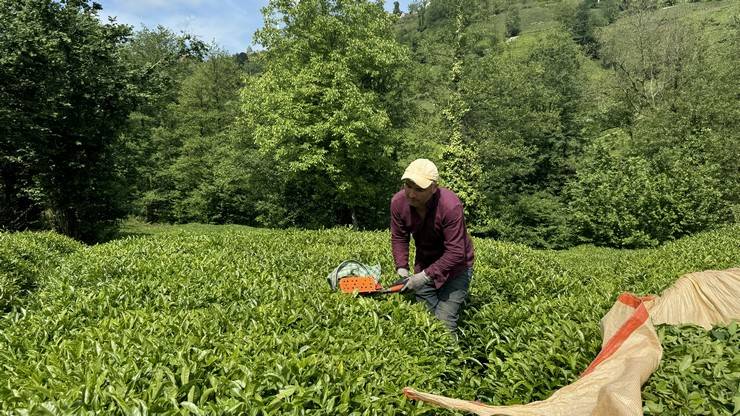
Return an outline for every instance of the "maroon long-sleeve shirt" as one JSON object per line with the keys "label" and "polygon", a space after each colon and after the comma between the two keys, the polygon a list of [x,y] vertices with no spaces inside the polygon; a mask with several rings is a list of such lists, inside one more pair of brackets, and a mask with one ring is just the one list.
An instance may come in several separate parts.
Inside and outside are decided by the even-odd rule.
{"label": "maroon long-sleeve shirt", "polygon": [[436,288],[440,288],[447,280],[458,275],[465,270],[473,266],[474,252],[471,237],[467,234],[462,203],[452,191],[439,187],[426,204],[427,211],[423,221],[414,208],[410,206],[402,190],[395,194],[391,201],[391,245],[396,268],[409,269],[409,250],[410,236],[414,238],[416,250],[414,272],[418,273],[424,270],[433,281]]}

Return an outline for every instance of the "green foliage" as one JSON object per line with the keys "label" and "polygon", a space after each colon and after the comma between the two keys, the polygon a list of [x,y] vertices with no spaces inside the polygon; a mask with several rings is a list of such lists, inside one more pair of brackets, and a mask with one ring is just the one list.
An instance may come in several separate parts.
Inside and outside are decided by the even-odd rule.
{"label": "green foliage", "polygon": [[75,252],[81,248],[81,244],[70,239],[51,232],[45,233],[0,233],[0,313],[8,311],[11,307],[20,305],[23,299],[42,284],[42,280],[52,273],[53,269],[62,263],[65,257]]}
{"label": "green foliage", "polygon": [[[331,294],[323,278],[326,267],[348,257],[381,258],[385,253],[381,245],[366,245],[366,237],[376,241],[386,235],[353,233],[341,230],[321,232],[268,232],[257,230],[206,234],[177,232],[148,239],[128,239],[94,247],[71,258],[37,295],[26,316],[12,313],[0,321],[4,336],[0,342],[0,356],[11,365],[0,370],[3,380],[12,373],[18,384],[0,386],[0,408],[5,411],[37,408],[52,405],[61,412],[99,411],[117,415],[138,410],[167,415],[194,408],[203,413],[270,412],[277,415],[310,411],[317,414],[347,414],[360,409],[386,413],[401,410],[408,414],[426,413],[400,396],[398,386],[413,384],[428,389],[443,389],[456,370],[447,357],[456,348],[442,326],[419,305],[413,305],[396,296],[381,300]],[[308,245],[316,251],[305,252]]]}
{"label": "green foliage", "polygon": [[501,230],[502,234],[515,241],[521,241],[536,247],[559,248],[572,246],[575,232],[570,221],[570,214],[567,210],[567,206],[560,198],[545,191],[538,191],[531,194],[523,194],[516,200],[503,218],[506,224],[512,224]]}
{"label": "green foliage", "polygon": [[[586,240],[606,244],[641,246],[655,244],[733,220],[732,212],[738,204],[738,162],[734,156],[740,148],[737,115],[726,82],[739,76],[737,66],[725,64],[738,51],[737,28],[729,17],[722,19],[689,15],[686,9],[653,11],[649,4],[636,4],[625,18],[601,32],[604,61],[615,69],[617,81],[611,91],[633,114],[622,122],[629,134],[615,139],[611,133],[598,140],[590,155],[585,157],[574,188],[574,219]],[[721,28],[721,31],[703,30],[703,26]],[[669,45],[668,49],[655,49],[656,44]]]}
{"label": "green foliage", "polygon": [[[151,237],[128,238],[80,250],[74,242],[47,234],[10,234],[33,259],[43,259],[52,246],[61,256],[37,276],[45,282],[25,301],[24,310],[14,310],[0,317],[0,379],[0,413],[43,412],[124,414],[144,411],[159,414],[203,413],[290,414],[451,414],[430,406],[406,401],[400,391],[406,386],[450,396],[496,404],[523,403],[548,397],[553,391],[576,380],[600,349],[599,321],[621,292],[659,293],[685,272],[738,266],[740,229],[735,226],[674,242],[656,249],[635,251],[582,247],[565,251],[540,251],[513,244],[475,238],[477,258],[469,305],[464,313],[460,343],[455,346],[444,328],[420,304],[398,295],[370,299],[330,292],[323,277],[342,260],[355,257],[392,271],[387,232],[267,230],[242,227],[193,226],[152,228]],[[665,360],[643,389],[649,413],[697,410],[730,415],[727,398],[736,394],[737,324],[711,330],[660,328]],[[394,278],[383,275],[384,284]]]}
{"label": "green foliage", "polygon": [[608,24],[614,23],[617,19],[619,15],[620,10],[619,9],[619,0],[604,0],[602,8],[604,18],[606,19]]}
{"label": "green foliage", "polygon": [[233,222],[250,223],[253,219],[253,204],[249,203],[248,181],[250,172],[246,169],[240,169],[239,165],[244,158],[231,144],[235,129],[234,123],[238,110],[238,92],[242,84],[243,71],[232,57],[215,51],[206,60],[193,66],[192,73],[182,81],[178,98],[166,108],[169,128],[155,130],[154,135],[165,143],[176,143],[173,149],[160,149],[170,153],[159,162],[164,165],[154,172],[152,183],[141,201],[144,217],[150,221],[194,222],[215,223]]}
{"label": "green foliage", "polygon": [[376,226],[387,221],[379,212],[397,183],[393,160],[396,129],[403,123],[406,111],[403,88],[398,88],[408,61],[407,51],[389,36],[393,19],[379,4],[363,1],[338,2],[326,0],[303,1],[297,6],[279,1],[272,2],[265,10],[266,26],[256,34],[258,41],[267,48],[264,58],[265,72],[249,80],[242,92],[242,107],[244,124],[252,133],[251,140],[271,174],[261,179],[272,183],[261,203],[265,205],[260,218],[266,219],[265,225],[280,225],[270,222],[275,206],[283,206],[289,224],[311,227],[345,224]]}
{"label": "green foliage", "polygon": [[[20,3],[0,0],[0,66],[0,228],[11,230],[54,228],[88,240],[101,236],[126,212],[147,221],[221,223],[317,228],[351,224],[357,227],[386,228],[388,198],[397,188],[398,174],[409,161],[424,156],[439,163],[443,182],[462,197],[472,232],[540,247],[561,248],[582,241],[623,246],[653,245],[740,218],[740,112],[734,80],[739,79],[738,2],[722,1],[703,3],[605,0],[589,1],[420,0],[411,2],[408,14],[386,13],[379,1],[275,0],[266,7],[266,26],[256,35],[264,50],[243,52],[231,58],[187,33],[177,34],[162,26],[132,34],[129,27],[99,23],[97,4],[87,1],[24,0]],[[583,148],[620,128],[630,138],[601,156]],[[619,197],[639,198],[626,184],[634,177],[649,190],[637,205],[658,213],[638,213]],[[616,187],[600,193],[587,187]]]}
{"label": "green foliage", "polygon": [[181,82],[191,73],[193,64],[204,59],[209,49],[207,45],[192,35],[186,33],[178,34],[163,26],[158,26],[154,29],[142,28],[133,35],[131,41],[124,47],[123,56],[132,67],[136,69],[137,81],[143,99],[137,108],[137,112],[145,116],[156,118],[159,112],[168,105],[176,100]]}
{"label": "green foliage", "polygon": [[393,14],[397,16],[400,16],[402,13],[400,9],[400,4],[398,1],[394,1],[393,4],[394,8],[393,9]]}
{"label": "green foliage", "polygon": [[645,109],[658,107],[665,103],[675,102],[678,93],[691,83],[693,76],[703,77],[699,74],[704,68],[703,62],[706,58],[708,50],[702,39],[701,29],[694,22],[686,19],[685,10],[653,12],[649,2],[637,4],[630,9],[629,15],[604,29],[599,37],[599,41],[603,44],[601,54],[605,65],[614,69],[618,78],[622,99],[631,106],[637,118]]}
{"label": "green foliage", "polygon": [[[689,157],[697,163],[715,167],[712,178],[721,184],[722,198],[727,206],[737,206],[740,202],[740,160],[734,156],[740,152],[740,110],[734,103],[737,88],[727,88],[740,74],[740,66],[728,65],[740,51],[739,32],[740,27],[727,15],[725,19],[703,18],[686,22],[676,21],[699,32],[676,40],[691,39],[687,47],[690,58],[680,63],[680,68],[663,68],[662,71],[674,72],[671,82],[675,85],[654,106],[641,110],[639,119],[633,122],[634,151],[644,155],[659,164],[664,165],[683,157]],[[740,11],[737,5],[734,10]]]}
{"label": "green foliage", "polygon": [[[514,49],[482,59],[461,81],[463,96],[470,109],[464,120],[466,131],[476,144],[482,174],[479,186],[485,196],[485,206],[492,217],[477,224],[481,229],[504,238],[534,243],[549,240],[545,235],[529,240],[536,229],[562,229],[563,218],[557,215],[562,209],[556,209],[546,216],[535,215],[526,217],[519,214],[538,210],[520,209],[528,196],[539,191],[549,194],[548,204],[556,203],[566,179],[571,175],[573,159],[579,156],[583,145],[578,135],[580,128],[576,113],[579,109],[582,92],[580,85],[583,75],[581,68],[582,54],[566,33],[555,30],[536,37],[536,46],[520,55]],[[556,240],[548,243],[557,246],[567,239],[567,233],[559,234]]]}
{"label": "green foliage", "polygon": [[700,327],[690,326],[675,327],[664,325],[657,328],[662,347],[671,352],[662,361],[655,375],[651,377],[645,388],[644,411],[646,415],[660,415],[667,414],[684,415],[707,414],[736,414],[738,410],[738,386],[740,382],[740,360],[736,350],[740,339],[737,321],[726,327],[718,327],[708,331]]}
{"label": "green foliage", "polygon": [[484,211],[485,207],[482,203],[482,195],[475,186],[482,175],[482,171],[476,160],[476,155],[472,152],[470,148],[463,145],[459,138],[453,137],[453,141],[443,149],[441,157],[442,162],[440,165],[443,170],[445,176],[441,179],[441,185],[455,192],[462,202],[464,206],[466,223],[474,223],[486,216]]}
{"label": "green foliage", "polygon": [[689,156],[669,155],[666,165],[660,166],[641,156],[630,154],[631,148],[628,137],[618,131],[602,137],[589,148],[583,163],[569,189],[570,206],[573,212],[573,220],[584,241],[621,247],[635,247],[650,246],[708,228],[727,219],[729,209],[722,201],[721,181],[717,177],[717,165],[699,163]]}
{"label": "green foliage", "polygon": [[41,221],[42,211],[57,230],[73,237],[89,240],[96,238],[103,226],[112,225],[124,214],[123,203],[125,197],[115,159],[118,132],[133,107],[136,87],[131,73],[121,57],[121,46],[130,36],[130,27],[112,23],[102,24],[97,15],[100,6],[96,3],[80,0],[62,2],[39,0],[9,1],[0,1],[0,25],[4,28],[0,40],[0,135],[0,164],[2,172],[2,203],[0,207],[3,228],[24,229]]}
{"label": "green foliage", "polygon": [[593,56],[597,56],[598,45],[594,33],[594,25],[591,9],[591,0],[584,0],[577,6],[571,29],[576,42],[583,46],[587,54]]}
{"label": "green foliage", "polygon": [[450,69],[449,82],[451,94],[445,107],[442,111],[442,116],[449,138],[443,141],[444,145],[442,149],[440,166],[444,175],[441,179],[442,185],[450,189],[458,195],[465,208],[465,216],[468,223],[475,222],[480,217],[485,217],[484,213],[477,210],[483,207],[481,194],[475,185],[480,179],[482,172],[470,142],[465,140],[463,119],[470,110],[469,104],[465,102],[459,89],[459,84],[463,71],[465,51],[464,47],[466,28],[469,23],[468,12],[460,4],[457,9],[454,51],[455,59]]}
{"label": "green foliage", "polygon": [[[658,294],[671,285],[677,276],[691,271],[726,268],[736,264],[740,248],[734,242],[740,229],[736,226],[726,230],[708,233],[671,243],[658,249],[636,251],[605,249],[584,246],[566,251],[537,251],[522,246],[475,239],[477,260],[470,301],[463,317],[465,336],[461,342],[469,360],[471,375],[463,378],[466,384],[458,386],[459,397],[497,404],[525,403],[547,398],[557,389],[576,380],[601,348],[599,321],[612,305],[619,293]],[[687,386],[689,382],[673,376],[669,367],[662,366],[653,375],[643,390],[645,397],[658,397],[657,403],[669,403],[673,400],[653,390],[653,379],[661,380],[670,379],[672,387]],[[703,396],[725,397],[734,393],[732,383],[718,378],[705,380],[691,386]],[[686,354],[685,349],[676,343],[664,345],[663,359],[671,363]],[[708,358],[721,368],[738,360],[737,349],[725,351],[729,356]],[[715,402],[705,407],[721,414],[726,404]],[[702,330],[704,335],[691,342],[708,344],[709,334]]]}
{"label": "green foliage", "polygon": [[521,20],[520,16],[519,7],[511,7],[507,14],[506,21],[506,36],[509,37],[517,36],[521,30]]}
{"label": "green foliage", "polygon": [[[195,70],[208,54],[208,47],[198,39],[188,34],[177,34],[159,25],[154,31],[144,28],[137,32],[124,50],[124,57],[135,70],[141,100],[135,111],[130,115],[126,128],[120,136],[124,146],[119,155],[122,162],[129,187],[130,212],[149,220],[175,220],[171,211],[175,196],[171,191],[174,186],[166,178],[168,170],[180,153],[184,138],[188,136],[181,125],[190,123],[190,117],[203,118],[190,109],[186,118],[175,112],[184,109],[178,107],[182,87],[187,79],[192,77]],[[201,73],[200,81],[212,86],[218,82],[218,78],[206,81]]]}
{"label": "green foliage", "polygon": [[425,10],[424,21],[427,27],[442,26],[447,26],[450,28],[455,28],[455,21],[460,13],[469,16],[474,14],[478,6],[478,2],[473,0],[436,0],[428,2]]}

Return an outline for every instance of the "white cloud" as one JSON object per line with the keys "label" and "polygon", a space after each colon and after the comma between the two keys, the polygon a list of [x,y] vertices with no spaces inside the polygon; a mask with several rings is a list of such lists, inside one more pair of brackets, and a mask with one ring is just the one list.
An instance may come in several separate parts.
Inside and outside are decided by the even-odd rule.
{"label": "white cloud", "polygon": [[[117,22],[132,25],[136,29],[140,29],[142,25],[152,29],[161,24],[175,32],[183,31],[197,35],[206,42],[213,41],[233,54],[242,51],[249,46],[256,47],[252,45],[253,33],[263,25],[261,10],[270,0],[124,0],[96,0],[104,6],[100,17],[102,21],[107,21],[108,16],[117,16]],[[410,0],[400,0],[401,9],[405,11]],[[392,9],[393,0],[385,0],[387,11]]]}
{"label": "white cloud", "polygon": [[196,35],[201,39],[208,43],[214,42],[219,46],[230,52],[235,53],[243,51],[249,46],[251,46],[253,33],[258,27],[251,25],[246,25],[238,20],[226,20],[219,18],[191,15],[170,15],[161,24],[176,31],[182,31]]}
{"label": "white cloud", "polygon": [[241,2],[230,0],[213,1],[197,0],[102,0],[103,10],[100,16],[104,21],[110,16],[116,16],[119,23],[132,25],[138,30],[142,25],[151,28],[162,25],[175,32],[182,31],[196,35],[208,43],[212,42],[232,53],[243,51],[252,44],[252,34],[262,26],[262,16],[260,10],[269,0],[257,0]]}
{"label": "white cloud", "polygon": [[115,5],[121,8],[124,8],[131,13],[135,14],[150,13],[156,13],[164,11],[179,10],[185,8],[198,8],[205,5],[215,3],[204,0],[117,0],[103,0],[101,3],[105,9],[107,4]]}

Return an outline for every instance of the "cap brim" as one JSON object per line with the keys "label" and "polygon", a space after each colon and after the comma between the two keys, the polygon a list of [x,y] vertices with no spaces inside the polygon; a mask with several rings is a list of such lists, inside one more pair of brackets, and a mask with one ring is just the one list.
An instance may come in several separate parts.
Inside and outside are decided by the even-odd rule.
{"label": "cap brim", "polygon": [[402,176],[402,180],[410,180],[416,184],[418,186],[423,189],[425,189],[429,187],[432,183],[432,181],[423,177],[417,175],[409,174],[405,174]]}

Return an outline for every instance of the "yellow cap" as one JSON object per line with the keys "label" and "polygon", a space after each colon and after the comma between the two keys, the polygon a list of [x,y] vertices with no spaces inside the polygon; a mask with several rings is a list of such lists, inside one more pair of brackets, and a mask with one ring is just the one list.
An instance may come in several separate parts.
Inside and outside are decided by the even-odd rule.
{"label": "yellow cap", "polygon": [[417,159],[412,162],[409,165],[406,169],[402,177],[402,181],[407,179],[412,181],[421,188],[426,189],[434,182],[438,181],[439,177],[437,168],[434,163],[427,159]]}

